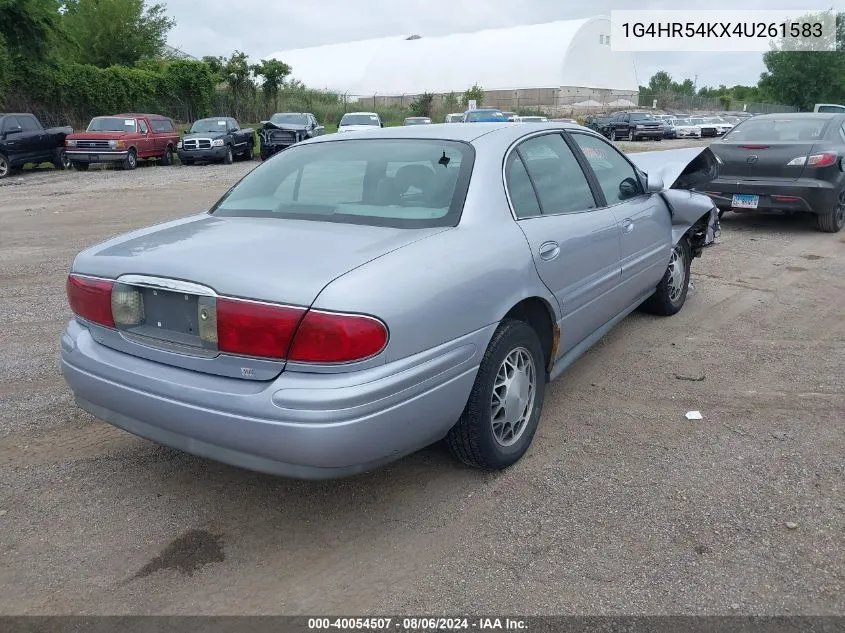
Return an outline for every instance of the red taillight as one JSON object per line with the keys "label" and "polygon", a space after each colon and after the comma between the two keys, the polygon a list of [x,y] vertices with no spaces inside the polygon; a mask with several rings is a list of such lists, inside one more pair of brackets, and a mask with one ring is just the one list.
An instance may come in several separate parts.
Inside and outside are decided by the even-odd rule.
{"label": "red taillight", "polygon": [[217,299],[216,313],[218,349],[223,352],[252,356],[285,359],[295,331],[305,312],[304,308],[289,307],[221,297]]}
{"label": "red taillight", "polygon": [[781,202],[796,202],[801,200],[801,197],[791,196],[773,195],[772,198],[773,200]]}
{"label": "red taillight", "polygon": [[75,314],[85,319],[110,327],[115,327],[112,311],[111,298],[113,284],[109,281],[84,277],[70,274],[67,281],[67,292],[70,308]]}
{"label": "red taillight", "polygon": [[823,167],[832,165],[836,162],[838,155],[836,152],[825,152],[817,154],[811,155],[807,158],[806,165],[814,167]]}
{"label": "red taillight", "polygon": [[752,150],[756,150],[767,149],[770,147],[767,145],[741,145],[740,147],[744,149]]}
{"label": "red taillight", "polygon": [[374,356],[383,350],[388,341],[388,332],[386,326],[376,318],[359,315],[309,311],[300,325],[295,337],[288,359],[297,362],[322,363],[345,363],[363,360]]}

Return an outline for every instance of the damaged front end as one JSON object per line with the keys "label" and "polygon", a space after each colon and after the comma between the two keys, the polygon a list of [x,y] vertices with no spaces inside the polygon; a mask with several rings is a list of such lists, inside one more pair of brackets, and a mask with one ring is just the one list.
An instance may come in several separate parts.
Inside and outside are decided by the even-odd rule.
{"label": "damaged front end", "polygon": [[704,248],[713,245],[720,233],[719,212],[710,197],[697,191],[719,176],[720,161],[708,146],[673,150],[632,153],[628,155],[634,164],[649,176],[660,178],[665,186],[661,194],[669,207],[672,217],[672,237],[675,244],[683,237],[687,235],[694,257],[700,256]]}
{"label": "damaged front end", "polygon": [[263,158],[267,158],[307,138],[307,131],[303,126],[287,125],[279,125],[275,124],[270,121],[262,121],[258,132],[261,142],[261,153]]}

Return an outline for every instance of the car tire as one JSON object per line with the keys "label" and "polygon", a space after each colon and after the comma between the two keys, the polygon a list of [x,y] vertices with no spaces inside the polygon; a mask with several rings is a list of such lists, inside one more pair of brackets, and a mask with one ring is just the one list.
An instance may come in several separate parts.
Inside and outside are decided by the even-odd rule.
{"label": "car tire", "polygon": [[7,177],[12,171],[8,158],[4,155],[0,153],[0,179]]}
{"label": "car tire", "polygon": [[247,149],[244,151],[243,156],[246,161],[250,161],[254,160],[254,146],[252,142],[248,142],[247,145]]}
{"label": "car tire", "polygon": [[673,247],[670,262],[664,275],[653,294],[641,305],[644,312],[662,316],[671,316],[677,313],[682,309],[688,293],[690,278],[691,252],[688,240],[684,237]]}
{"label": "car tire", "polygon": [[161,159],[161,166],[170,166],[174,164],[173,155],[173,151],[171,147],[167,147],[165,152]]}
{"label": "car tire", "polygon": [[226,149],[227,149],[226,154],[223,160],[224,164],[229,165],[233,164],[233,155],[231,146],[227,146]]}
{"label": "car tire", "polygon": [[[530,445],[539,422],[543,404],[546,379],[543,350],[536,332],[524,321],[504,319],[496,330],[486,350],[465,408],[459,420],[446,436],[446,443],[454,457],[466,465],[478,469],[492,471],[509,467],[522,457]],[[515,389],[511,396],[511,416],[517,419],[505,420],[508,389]],[[517,383],[510,382],[519,374]],[[497,405],[498,409],[495,416],[493,410]]]}
{"label": "car tire", "polygon": [[54,166],[57,170],[66,170],[70,168],[72,164],[66,152],[62,147],[56,150],[54,159],[52,162]]}
{"label": "car tire", "polygon": [[626,141],[632,142],[635,140],[634,137],[633,130],[629,130],[628,133]]}
{"label": "car tire", "polygon": [[132,170],[136,169],[137,165],[137,156],[136,152],[134,148],[130,148],[125,159],[121,164],[121,168],[125,170]]}
{"label": "car tire", "polygon": [[832,210],[825,214],[817,215],[817,226],[820,231],[828,233],[838,233],[845,225],[845,188],[843,188]]}
{"label": "car tire", "polygon": [[72,164],[73,168],[79,171],[88,171],[90,167],[90,163],[74,162]]}

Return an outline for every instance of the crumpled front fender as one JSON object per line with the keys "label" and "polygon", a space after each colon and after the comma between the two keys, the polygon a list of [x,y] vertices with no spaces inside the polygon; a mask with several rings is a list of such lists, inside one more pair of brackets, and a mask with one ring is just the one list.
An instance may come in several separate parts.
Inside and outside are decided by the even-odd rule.
{"label": "crumpled front fender", "polygon": [[632,153],[628,155],[632,162],[645,173],[659,176],[663,181],[665,188],[661,193],[669,208],[672,215],[672,225],[673,243],[677,243],[683,237],[693,230],[690,236],[695,251],[713,243],[720,232],[718,210],[713,202],[708,196],[697,191],[719,176],[720,161],[709,147],[695,147],[670,150]]}

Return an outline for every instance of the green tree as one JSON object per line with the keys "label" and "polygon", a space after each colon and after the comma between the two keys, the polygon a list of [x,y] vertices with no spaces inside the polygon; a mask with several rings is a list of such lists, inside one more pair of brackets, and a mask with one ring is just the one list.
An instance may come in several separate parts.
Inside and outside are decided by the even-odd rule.
{"label": "green tree", "polygon": [[668,72],[661,70],[654,74],[649,81],[648,88],[655,94],[662,92],[671,92],[674,84],[672,77]]}
{"label": "green tree", "polygon": [[766,69],[760,79],[759,86],[779,102],[794,106],[804,110],[812,110],[815,103],[826,102],[845,103],[845,13],[837,13],[837,45],[835,51],[776,50],[765,53],[763,59]]}
{"label": "green tree", "polygon": [[132,66],[142,58],[158,58],[163,56],[167,34],[176,23],[167,15],[164,4],[154,4],[147,6],[144,0],[66,0],[62,7],[62,21],[65,31],[73,43],[67,54],[77,61],[101,67],[116,65]]}
{"label": "green tree", "polygon": [[475,100],[478,107],[482,106],[485,94],[484,88],[475,83],[472,87],[466,90],[463,96],[465,104],[468,104],[470,100]]}
{"label": "green tree", "polygon": [[225,62],[221,71],[222,76],[228,87],[232,101],[232,113],[234,117],[239,118],[241,113],[255,87],[251,79],[251,67],[246,54],[236,50]]}
{"label": "green tree", "polygon": [[49,60],[57,45],[62,42],[59,7],[57,0],[0,0],[0,90],[9,85],[32,74],[37,66]]}
{"label": "green tree", "polygon": [[419,96],[410,104],[410,110],[413,115],[429,117],[432,115],[434,96],[429,93],[425,93]]}
{"label": "green tree", "polygon": [[286,77],[290,74],[291,70],[290,66],[276,59],[266,59],[252,66],[252,70],[256,76],[262,77],[262,89],[264,96],[272,102],[274,111],[278,109],[278,96]]}
{"label": "green tree", "polygon": [[453,113],[460,105],[458,96],[453,92],[449,92],[451,93],[446,94],[443,100],[443,108],[449,113]]}
{"label": "green tree", "polygon": [[695,92],[695,88],[692,80],[688,78],[679,84],[675,84],[674,86],[677,92],[681,94],[686,95],[692,96]]}

